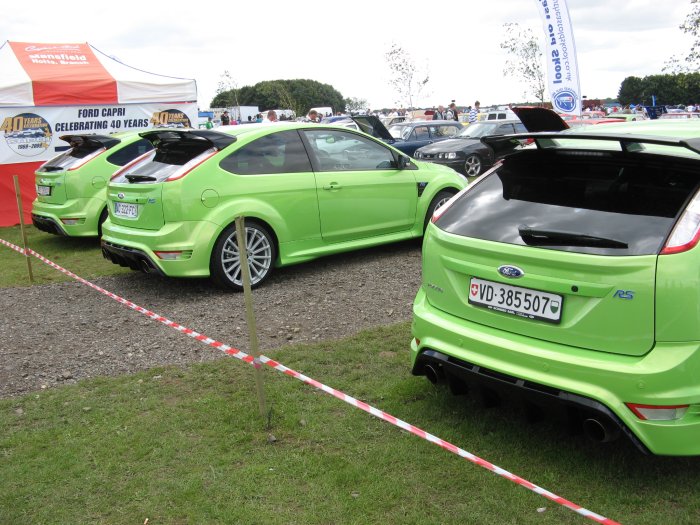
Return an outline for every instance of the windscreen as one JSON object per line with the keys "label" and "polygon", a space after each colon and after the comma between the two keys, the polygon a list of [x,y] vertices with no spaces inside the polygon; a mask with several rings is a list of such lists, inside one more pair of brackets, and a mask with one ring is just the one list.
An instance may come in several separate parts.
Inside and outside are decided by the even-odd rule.
{"label": "windscreen", "polygon": [[67,170],[83,162],[85,158],[91,155],[95,155],[106,150],[105,146],[99,142],[86,140],[80,137],[72,137],[69,143],[71,148],[43,164],[38,171],[42,172],[46,172]]}

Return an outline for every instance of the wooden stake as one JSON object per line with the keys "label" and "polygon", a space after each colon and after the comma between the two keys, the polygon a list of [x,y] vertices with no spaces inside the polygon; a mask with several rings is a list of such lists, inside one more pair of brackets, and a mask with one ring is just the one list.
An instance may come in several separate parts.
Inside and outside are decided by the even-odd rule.
{"label": "wooden stake", "polygon": [[259,349],[256,323],[253,308],[251,285],[250,270],[248,265],[247,248],[246,246],[247,236],[245,232],[244,217],[240,216],[235,220],[236,226],[237,242],[239,253],[239,261],[241,269],[241,277],[243,285],[246,313],[251,349],[251,354],[255,360],[254,364],[255,368],[255,377],[259,406],[260,414],[266,424],[268,424],[268,418],[261,366],[259,359],[260,354]]}
{"label": "wooden stake", "polygon": [[27,250],[27,239],[24,222],[20,188],[18,176],[14,174],[13,178],[17,201],[19,216],[21,233],[23,242],[24,253],[27,266],[27,269],[30,283],[34,284],[34,281],[31,263],[31,258]]}

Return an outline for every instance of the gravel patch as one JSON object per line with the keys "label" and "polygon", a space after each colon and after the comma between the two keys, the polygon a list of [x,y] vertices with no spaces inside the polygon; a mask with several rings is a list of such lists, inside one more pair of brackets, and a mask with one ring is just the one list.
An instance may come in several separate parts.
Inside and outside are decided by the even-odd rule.
{"label": "gravel patch", "polygon": [[[221,353],[158,322],[153,321],[80,283],[72,282],[0,290],[0,397],[10,397],[92,377],[124,374],[163,365],[183,365],[222,358]],[[252,292],[261,352],[286,345],[342,338],[368,328],[410,320],[412,302],[420,283],[420,245],[414,241],[323,258],[312,262],[277,270],[266,284]],[[243,294],[223,291],[207,280],[168,279],[134,272],[127,275],[94,279],[97,285],[180,324],[247,352],[249,347]]]}

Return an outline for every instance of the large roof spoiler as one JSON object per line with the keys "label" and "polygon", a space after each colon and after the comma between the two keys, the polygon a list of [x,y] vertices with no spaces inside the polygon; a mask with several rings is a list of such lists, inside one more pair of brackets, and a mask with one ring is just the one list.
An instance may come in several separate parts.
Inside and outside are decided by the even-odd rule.
{"label": "large roof spoiler", "polygon": [[564,146],[554,141],[596,141],[617,142],[623,152],[633,152],[640,151],[640,146],[645,144],[685,148],[700,155],[700,137],[684,139],[657,136],[628,134],[622,135],[614,133],[564,133],[542,132],[538,133],[514,134],[482,138],[482,143],[494,143],[508,139],[525,140],[532,139],[539,149],[550,149]]}

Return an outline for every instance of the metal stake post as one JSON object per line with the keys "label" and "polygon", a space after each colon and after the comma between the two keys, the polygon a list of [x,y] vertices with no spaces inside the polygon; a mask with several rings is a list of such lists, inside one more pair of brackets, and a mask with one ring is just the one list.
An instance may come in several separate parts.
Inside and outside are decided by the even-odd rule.
{"label": "metal stake post", "polygon": [[31,263],[31,259],[27,251],[27,239],[24,222],[20,188],[18,176],[14,174],[13,178],[17,201],[19,216],[21,233],[23,242],[24,253],[27,266],[27,269],[30,283],[34,284],[34,281]]}
{"label": "metal stake post", "polygon": [[258,397],[260,414],[265,422],[267,419],[267,412],[261,365],[259,361],[259,349],[256,324],[253,309],[250,273],[248,262],[246,242],[247,238],[244,225],[244,217],[240,216],[235,219],[236,227],[236,232],[239,255],[239,260],[244,293],[245,307],[251,347],[251,354],[254,358],[255,378]]}

